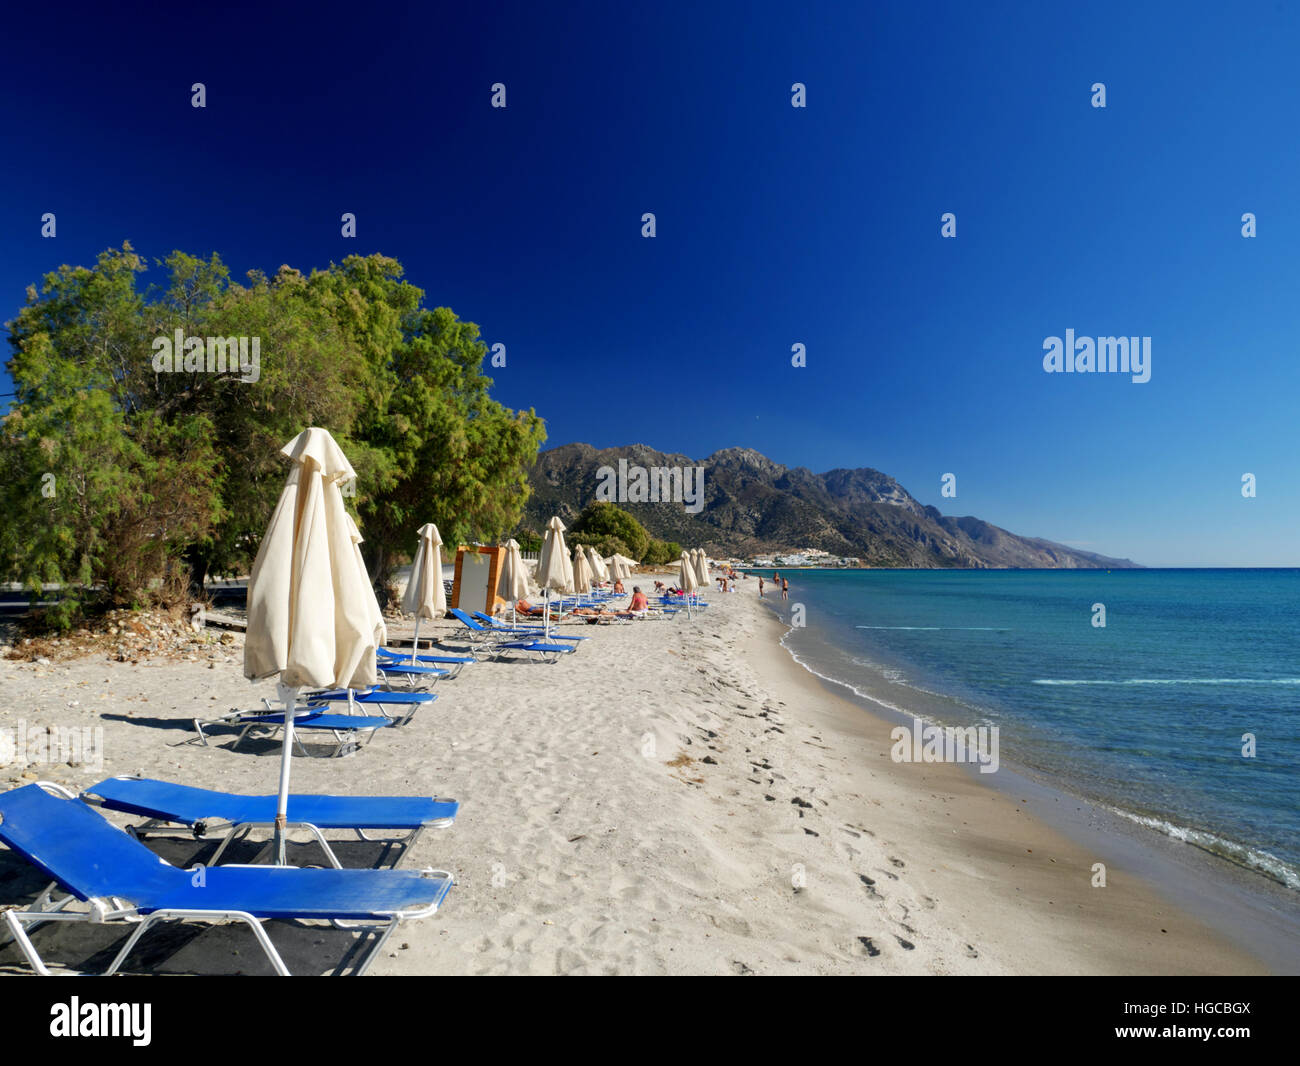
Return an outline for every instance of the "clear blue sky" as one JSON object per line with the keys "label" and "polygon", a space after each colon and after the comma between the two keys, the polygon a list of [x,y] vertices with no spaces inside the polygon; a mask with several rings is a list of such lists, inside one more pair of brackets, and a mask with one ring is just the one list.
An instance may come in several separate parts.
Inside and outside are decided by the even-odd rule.
{"label": "clear blue sky", "polygon": [[[16,313],[26,286],[62,263],[90,264],[100,250],[130,240],[145,256],[218,251],[234,270],[320,267],[351,253],[385,252],[403,262],[410,280],[508,347],[494,393],[547,418],[550,446],[581,439],[602,447],[638,442],[700,458],[726,446],[750,446],[789,466],[879,468],[940,509],[1154,565],[1300,565],[1300,464],[1296,464],[1300,237],[1300,14],[1284,4],[769,4],[541,5],[60,6],[57,16],[9,11],[1,80],[6,162],[0,174],[0,317]],[[1043,373],[1043,339],[1065,332],[1152,336],[1152,380]],[[958,238],[940,238],[944,211],[957,213]],[[807,84],[807,109],[789,106],[793,82]],[[189,106],[194,81],[207,84],[207,109]],[[957,474],[957,499],[939,497],[943,473]],[[357,239],[340,236],[342,212],[357,214]],[[1256,213],[1259,237],[1242,239],[1240,216]],[[490,108],[490,86],[507,85],[507,109]],[[45,211],[57,213],[58,237],[39,237]],[[1241,498],[1242,473],[1258,476],[1258,498]],[[808,367],[790,367],[792,343],[807,344]],[[640,237],[644,211],[658,216],[657,238]],[[1107,108],[1090,106],[1092,83],[1106,83]]]}

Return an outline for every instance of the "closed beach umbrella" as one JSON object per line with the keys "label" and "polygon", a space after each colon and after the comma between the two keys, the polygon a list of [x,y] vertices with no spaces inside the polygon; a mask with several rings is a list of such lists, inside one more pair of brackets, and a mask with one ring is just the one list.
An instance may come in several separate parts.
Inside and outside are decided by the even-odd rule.
{"label": "closed beach umbrella", "polygon": [[573,553],[572,560],[574,575],[574,588],[579,595],[589,593],[594,579],[591,565],[585,550],[582,546],[575,546]]}
{"label": "closed beach umbrella", "polygon": [[519,545],[513,538],[505,544],[506,552],[498,584],[497,594],[511,603],[512,621],[515,617],[515,606],[517,602],[527,596],[529,587],[528,572],[524,563]]}
{"label": "closed beach umbrella", "polygon": [[610,579],[609,573],[602,558],[593,546],[588,546],[587,551],[588,559],[592,569],[593,577],[596,582],[604,582]]}
{"label": "closed beach umbrella", "polygon": [[415,633],[413,641],[411,664],[415,663],[418,650],[418,637],[421,620],[442,617],[446,612],[446,598],[442,575],[441,548],[443,542],[436,525],[429,523],[421,527],[418,532],[419,538],[410,577],[402,602],[404,612],[415,615]]}
{"label": "closed beach umbrella", "polygon": [[387,643],[387,631],[381,610],[359,546],[364,540],[350,514],[344,513],[350,539],[353,545],[354,560],[369,593],[367,600],[367,609],[376,649]]}
{"label": "closed beach umbrella", "polygon": [[572,557],[567,552],[563,553],[562,561],[565,568],[566,578],[566,591],[573,593],[578,592],[578,587],[576,583]]}
{"label": "closed beach umbrella", "polygon": [[544,632],[549,637],[549,601],[551,589],[562,593],[573,591],[572,569],[568,562],[563,535],[565,527],[557,515],[548,522],[535,579],[538,587],[545,592]]}
{"label": "closed beach umbrella", "polygon": [[631,577],[631,571],[630,567],[633,561],[616,552],[609,560],[611,577],[615,580],[625,580]]}
{"label": "closed beach umbrella", "polygon": [[281,449],[294,463],[261,542],[248,584],[244,675],[252,681],[278,676],[278,693],[286,708],[275,834],[277,862],[285,862],[285,833],[296,696],[301,687],[362,687],[376,684],[376,640],[374,592],[357,564],[358,557],[339,485],[356,477],[352,467],[327,430],[310,427]]}
{"label": "closed beach umbrella", "polygon": [[697,548],[695,551],[695,563],[699,585],[702,588],[708,588],[710,581],[710,576],[705,552],[703,548]]}
{"label": "closed beach umbrella", "polygon": [[688,617],[690,617],[690,603],[698,583],[698,579],[694,563],[689,552],[683,551],[680,558],[678,586],[686,593]]}

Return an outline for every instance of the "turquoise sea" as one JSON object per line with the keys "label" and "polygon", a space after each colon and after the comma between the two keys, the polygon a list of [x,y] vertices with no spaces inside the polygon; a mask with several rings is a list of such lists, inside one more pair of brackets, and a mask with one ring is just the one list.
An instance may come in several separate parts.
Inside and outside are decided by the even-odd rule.
{"label": "turquoise sea", "polygon": [[[1128,817],[1300,891],[1300,570],[930,571],[864,570],[788,570],[790,602],[779,606],[788,621],[794,604],[803,603],[806,624],[786,634],[785,647],[806,668],[891,708],[942,724],[999,726],[1000,759],[1045,782],[1077,793]],[[772,571],[752,571],[742,591],[756,594],[752,576]],[[1105,626],[1094,625],[1098,603],[1105,606]],[[1254,739],[1254,757],[1242,755],[1250,734]]]}

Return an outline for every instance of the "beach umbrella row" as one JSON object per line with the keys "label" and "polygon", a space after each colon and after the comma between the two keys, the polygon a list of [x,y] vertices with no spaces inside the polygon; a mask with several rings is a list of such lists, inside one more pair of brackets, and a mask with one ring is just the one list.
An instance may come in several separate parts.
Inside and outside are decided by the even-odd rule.
{"label": "beach umbrella row", "polygon": [[709,561],[702,548],[695,548],[695,568],[699,572],[700,582],[700,588],[704,589],[708,588],[710,583],[709,570]]}

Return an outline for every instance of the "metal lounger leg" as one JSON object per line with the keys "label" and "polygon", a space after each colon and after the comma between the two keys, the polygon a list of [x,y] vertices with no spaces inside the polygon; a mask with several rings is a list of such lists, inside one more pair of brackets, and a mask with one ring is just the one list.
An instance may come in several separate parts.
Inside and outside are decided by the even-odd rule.
{"label": "metal lounger leg", "polygon": [[24,919],[36,919],[36,915],[27,915],[11,909],[5,913],[6,922],[11,936],[15,939],[27,960],[39,976],[50,976],[50,972],[31,942],[22,924]]}
{"label": "metal lounger leg", "polygon": [[144,919],[133,933],[105,973],[105,977],[111,975],[118,970],[147,929],[157,921],[193,918],[214,922],[220,920],[240,921],[250,926],[273,967],[279,976],[291,976],[290,972],[259,921],[247,912],[170,910],[155,912]]}

